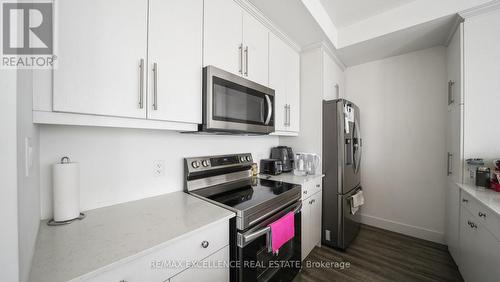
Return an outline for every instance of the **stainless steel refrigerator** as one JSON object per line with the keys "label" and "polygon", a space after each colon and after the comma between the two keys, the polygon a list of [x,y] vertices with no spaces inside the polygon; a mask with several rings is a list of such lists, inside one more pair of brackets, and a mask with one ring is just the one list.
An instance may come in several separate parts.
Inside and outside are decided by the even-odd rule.
{"label": "stainless steel refrigerator", "polygon": [[353,102],[342,99],[323,102],[323,137],[322,148],[323,170],[325,176],[323,180],[322,237],[322,244],[335,248],[346,249],[359,232],[360,226],[360,209],[355,212],[351,209],[352,201],[351,197],[361,190],[360,175],[360,167],[362,148],[362,142],[360,128],[360,110]]}

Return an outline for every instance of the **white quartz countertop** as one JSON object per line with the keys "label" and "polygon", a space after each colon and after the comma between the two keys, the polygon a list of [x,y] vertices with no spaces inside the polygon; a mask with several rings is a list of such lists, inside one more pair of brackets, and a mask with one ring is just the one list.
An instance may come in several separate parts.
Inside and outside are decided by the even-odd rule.
{"label": "white quartz countertop", "polygon": [[314,175],[298,176],[293,174],[293,172],[288,172],[290,173],[284,173],[277,175],[275,175],[259,174],[259,178],[285,182],[289,183],[302,185],[304,183],[315,179],[324,177],[324,175],[320,174]]}
{"label": "white quartz countertop", "polygon": [[490,189],[485,188],[467,184],[462,184],[458,183],[457,185],[464,191],[469,194],[476,199],[481,203],[489,208],[500,216],[500,193]]}
{"label": "white quartz countertop", "polygon": [[86,274],[106,269],[112,265],[128,261],[165,247],[173,240],[194,232],[201,228],[235,217],[234,213],[182,192],[175,192],[169,194],[92,210],[85,212],[86,218],[80,221],[76,221],[68,225],[55,227],[47,226],[46,221],[41,222],[29,281],[46,282],[55,282],[72,280]]}

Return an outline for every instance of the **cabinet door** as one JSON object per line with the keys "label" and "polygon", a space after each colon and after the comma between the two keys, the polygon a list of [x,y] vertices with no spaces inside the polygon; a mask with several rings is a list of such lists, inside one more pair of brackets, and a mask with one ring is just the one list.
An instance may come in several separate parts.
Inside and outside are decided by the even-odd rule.
{"label": "cabinet door", "polygon": [[125,117],[146,118],[145,95],[145,73],[140,69],[141,59],[146,62],[147,46],[147,24],[148,2],[144,0],[132,0],[124,2],[119,0],[66,0],[55,2],[58,23],[59,27],[57,45],[58,65],[53,74],[53,110],[57,111]]}
{"label": "cabinet door", "polygon": [[212,65],[238,75],[241,75],[243,71],[242,40],[242,9],[232,0],[212,0],[204,2],[204,7],[204,65]]}
{"label": "cabinet door", "polygon": [[222,249],[201,261],[198,267],[192,267],[184,271],[173,277],[168,281],[173,282],[184,282],[199,281],[216,282],[220,282],[229,281],[229,268],[224,266],[223,263],[229,263],[229,247],[227,246]]}
{"label": "cabinet door", "polygon": [[448,182],[446,197],[446,241],[450,252],[457,265],[460,265],[459,248],[459,231],[460,217],[459,213],[460,209],[460,190],[457,185],[452,182]]}
{"label": "cabinet door", "polygon": [[462,164],[462,155],[461,144],[463,144],[462,139],[462,121],[463,105],[456,105],[458,106],[448,108],[447,117],[447,132],[446,136],[447,148],[448,155],[447,158],[448,178],[450,182],[458,183],[462,182],[463,169]]}
{"label": "cabinet door", "polygon": [[477,281],[478,274],[478,270],[475,266],[479,264],[477,260],[477,238],[475,230],[470,226],[470,224],[472,217],[466,209],[462,207],[461,209],[460,224],[460,246],[461,258],[459,267],[462,275],[465,281]]}
{"label": "cabinet door", "polygon": [[296,132],[300,132],[300,55],[288,46],[288,53],[286,77],[286,84],[287,100],[289,107],[289,126],[288,131]]}
{"label": "cabinet door", "polygon": [[275,119],[275,127],[276,131],[288,131],[299,132],[300,114],[300,55],[275,35],[270,32],[269,41],[269,87],[275,90],[275,108],[276,112]]}
{"label": "cabinet door", "polygon": [[311,245],[311,232],[310,227],[311,225],[310,220],[311,210],[311,206],[310,202],[311,198],[310,196],[309,198],[302,200],[301,221],[301,231],[302,235],[301,242],[301,246],[302,260],[304,260],[307,256],[312,248]]}
{"label": "cabinet door", "polygon": [[252,16],[245,12],[243,12],[243,35],[244,57],[244,76],[248,79],[268,87],[269,49],[269,30]]}
{"label": "cabinet door", "polygon": [[322,193],[320,192],[312,196],[311,213],[311,228],[310,228],[312,233],[311,237],[312,241],[312,250],[317,244],[318,246],[321,242],[321,219],[322,209],[321,211],[322,205]]}
{"label": "cabinet door", "polygon": [[201,123],[202,55],[203,0],[180,0],[172,1],[150,0],[149,50],[149,57],[148,118],[152,119],[161,120],[194,123]]}
{"label": "cabinet door", "polygon": [[287,47],[285,43],[280,40],[277,36],[270,32],[269,39],[269,87],[275,90],[275,131],[287,131],[287,126],[288,112],[286,87],[287,73],[286,67],[287,63],[286,49]]}
{"label": "cabinet door", "polygon": [[496,239],[466,208],[462,207],[461,212],[461,231],[460,235],[461,259],[460,269],[465,281],[480,281],[489,282],[498,281],[498,277],[500,277],[500,268],[498,268],[498,261],[500,258],[500,243]]}

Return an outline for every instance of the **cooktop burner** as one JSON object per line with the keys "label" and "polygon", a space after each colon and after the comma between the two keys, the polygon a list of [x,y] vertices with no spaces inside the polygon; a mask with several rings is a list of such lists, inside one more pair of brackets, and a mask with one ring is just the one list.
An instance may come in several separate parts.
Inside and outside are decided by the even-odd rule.
{"label": "cooktop burner", "polygon": [[249,178],[232,184],[237,187],[227,190],[226,190],[219,193],[215,192],[214,188],[208,188],[196,191],[194,193],[237,210],[243,211],[278,197],[280,195],[297,187],[297,185],[283,182],[253,178]]}

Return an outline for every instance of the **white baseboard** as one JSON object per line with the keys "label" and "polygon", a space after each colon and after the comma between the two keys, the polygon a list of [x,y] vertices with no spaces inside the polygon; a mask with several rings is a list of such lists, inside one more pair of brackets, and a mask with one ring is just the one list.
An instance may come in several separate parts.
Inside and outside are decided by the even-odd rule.
{"label": "white baseboard", "polygon": [[364,214],[361,214],[361,222],[364,224],[384,229],[395,232],[414,237],[442,244],[445,244],[445,240],[444,233],[420,227],[410,225],[386,219]]}

